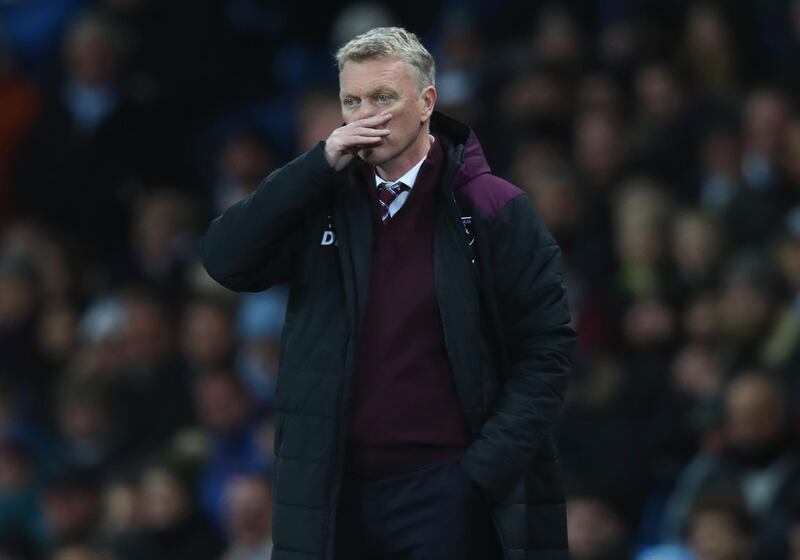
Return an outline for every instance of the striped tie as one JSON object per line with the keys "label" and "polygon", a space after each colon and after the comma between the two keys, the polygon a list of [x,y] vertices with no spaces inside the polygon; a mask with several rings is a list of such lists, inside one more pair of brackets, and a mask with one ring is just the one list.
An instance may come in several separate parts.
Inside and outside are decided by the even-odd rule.
{"label": "striped tie", "polygon": [[391,216],[389,208],[392,203],[404,190],[409,190],[408,186],[401,182],[392,183],[384,182],[378,186],[378,198],[380,206],[382,223],[385,223]]}

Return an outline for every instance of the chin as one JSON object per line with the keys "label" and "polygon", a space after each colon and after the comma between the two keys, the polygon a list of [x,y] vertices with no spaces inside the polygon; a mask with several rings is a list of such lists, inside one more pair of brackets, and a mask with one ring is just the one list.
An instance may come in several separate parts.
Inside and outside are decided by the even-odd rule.
{"label": "chin", "polygon": [[380,165],[390,159],[380,145],[379,147],[362,149],[358,155],[364,161],[373,165]]}

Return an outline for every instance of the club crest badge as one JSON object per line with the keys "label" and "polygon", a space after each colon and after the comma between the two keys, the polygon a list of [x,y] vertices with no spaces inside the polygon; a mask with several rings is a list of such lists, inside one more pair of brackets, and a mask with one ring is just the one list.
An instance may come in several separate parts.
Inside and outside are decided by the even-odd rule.
{"label": "club crest badge", "polygon": [[463,227],[467,235],[469,242],[469,246],[473,245],[475,240],[472,231],[472,216],[462,216],[461,218]]}

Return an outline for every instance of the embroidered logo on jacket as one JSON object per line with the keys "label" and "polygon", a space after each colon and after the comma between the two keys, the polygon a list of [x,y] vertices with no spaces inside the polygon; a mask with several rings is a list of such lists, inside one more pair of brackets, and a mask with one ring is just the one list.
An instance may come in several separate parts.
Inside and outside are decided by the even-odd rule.
{"label": "embroidered logo on jacket", "polygon": [[468,245],[470,249],[471,255],[471,259],[472,265],[476,263],[475,255],[473,247],[475,240],[474,236],[472,232],[472,216],[462,216],[461,219],[463,228],[467,235],[468,241]]}

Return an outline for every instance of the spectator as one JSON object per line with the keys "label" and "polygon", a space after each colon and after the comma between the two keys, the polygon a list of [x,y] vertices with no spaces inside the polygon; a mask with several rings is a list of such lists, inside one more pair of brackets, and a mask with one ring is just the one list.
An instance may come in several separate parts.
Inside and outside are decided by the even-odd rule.
{"label": "spectator", "polygon": [[182,313],[181,330],[182,335],[181,344],[182,351],[189,366],[195,373],[226,366],[232,362],[235,348],[234,307],[232,303],[222,298],[209,296],[196,298],[188,302]]}
{"label": "spectator", "polygon": [[81,6],[80,0],[66,0],[61,2],[49,3],[8,3],[0,6],[0,33],[8,38],[9,47],[15,52],[28,77],[41,84],[46,84],[51,80],[60,37],[63,29],[76,14]]}
{"label": "spectator", "polygon": [[156,465],[144,469],[139,481],[137,496],[138,507],[141,513],[141,528],[126,539],[122,539],[112,546],[113,553],[122,560],[217,560],[221,551],[220,544],[195,508],[192,498],[190,480],[182,478],[174,468]]}
{"label": "spectator", "polygon": [[721,364],[725,372],[730,372],[749,367],[768,368],[775,370],[793,369],[798,366],[789,362],[798,339],[785,331],[782,325],[793,319],[782,296],[782,286],[775,265],[758,254],[749,252],[732,257],[728,265],[721,298],[722,340]]}
{"label": "spectator", "polygon": [[71,360],[69,367],[88,377],[96,377],[112,379],[118,376],[123,364],[123,355],[121,351],[123,342],[123,333],[127,314],[121,298],[117,295],[104,295],[96,298],[87,308],[80,319],[78,325],[78,346]]}
{"label": "spectator", "polygon": [[773,90],[756,90],[749,94],[746,100],[742,130],[740,170],[741,184],[726,208],[726,218],[734,238],[740,246],[763,247],[776,232],[786,209],[791,207],[791,190],[786,181],[786,172],[783,166],[782,155],[786,145],[788,118],[788,108],[783,94]]}
{"label": "spectator", "polygon": [[722,100],[735,94],[739,89],[741,80],[739,64],[730,27],[721,10],[713,2],[704,2],[694,3],[688,11],[680,58],[680,62],[691,78],[696,94],[704,95]]}
{"label": "spectator", "polygon": [[622,125],[617,116],[603,112],[591,111],[579,116],[576,123],[574,157],[577,170],[586,185],[590,199],[597,198],[602,199],[623,174],[629,158],[629,149]]}
{"label": "spectator", "polygon": [[237,328],[240,344],[236,356],[236,371],[242,382],[257,405],[266,409],[272,406],[275,390],[279,361],[280,341],[287,300],[286,290],[277,289],[258,294],[247,294],[241,299],[237,321]]}
{"label": "spectator", "polygon": [[58,549],[53,556],[54,560],[99,560],[102,558],[101,554],[98,550],[87,544],[83,543],[71,543],[63,546]]}
{"label": "spectator", "polygon": [[718,280],[717,272],[724,255],[724,240],[721,225],[712,214],[694,210],[686,209],[676,214],[672,223],[671,250],[683,291],[695,294],[702,291],[716,289]]}
{"label": "spectator", "polygon": [[39,541],[42,536],[41,522],[42,518],[38,486],[40,475],[33,448],[23,434],[13,430],[0,434],[0,538],[21,538]]}
{"label": "spectator", "polygon": [[637,556],[637,560],[751,560],[755,551],[754,545],[755,523],[738,494],[711,493],[702,495],[693,504],[689,517],[687,534],[684,544],[659,546],[647,549]]}
{"label": "spectator", "polygon": [[755,528],[753,520],[744,504],[735,496],[724,496],[704,496],[699,498],[693,507],[690,515],[688,540],[697,560],[748,560],[753,556]]}
{"label": "spectator", "polygon": [[[276,167],[275,156],[259,133],[252,131],[243,130],[233,134],[226,141],[221,150],[219,165],[219,176],[212,188],[210,199],[214,216],[219,215],[231,205],[252,192],[266,175]],[[310,118],[309,112],[304,110],[303,114]]]}
{"label": "spectator", "polygon": [[28,254],[4,252],[0,254],[0,354],[5,381],[32,390],[41,390],[44,382],[39,353],[35,345],[35,330],[40,294],[41,279],[40,272]]}
{"label": "spectator", "polygon": [[69,303],[51,305],[44,309],[40,314],[37,326],[37,343],[48,370],[47,378],[57,377],[59,371],[65,370],[71,357],[76,353],[78,344],[78,326],[79,318],[77,308]]}
{"label": "spectator", "polygon": [[164,302],[171,304],[172,311],[176,310],[182,298],[183,278],[194,254],[194,238],[193,234],[195,209],[192,201],[180,193],[170,189],[160,189],[142,195],[130,205],[133,212],[133,226],[130,237],[130,250],[108,267],[111,271],[110,284],[117,286],[128,284],[139,284],[148,288]]}
{"label": "spectator", "polygon": [[623,560],[631,558],[629,529],[624,519],[613,504],[600,493],[574,490],[567,503],[567,516],[570,556],[571,560]]}
{"label": "spectator", "polygon": [[114,542],[123,541],[135,532],[141,521],[140,508],[137,507],[137,488],[134,480],[129,476],[110,480],[103,489],[102,504],[101,525],[98,532],[99,537],[113,547]]}
{"label": "spectator", "polygon": [[230,544],[221,560],[269,560],[271,556],[272,541],[271,536],[271,493],[269,484],[262,478],[251,476],[240,476],[230,480],[226,486],[225,499],[226,523]]}
{"label": "spectator", "polygon": [[66,379],[56,396],[56,423],[59,440],[59,463],[69,469],[96,469],[99,473],[106,469],[120,468],[120,452],[119,434],[115,429],[115,418],[109,405],[111,395],[108,380],[92,377],[83,379]]}
{"label": "spectator", "polygon": [[[728,488],[741,494],[747,509],[753,514],[756,524],[756,558],[770,559],[783,557],[792,504],[797,500],[798,484],[800,469],[794,434],[790,427],[787,406],[776,380],[756,372],[744,372],[735,378],[725,390],[725,412],[723,428],[724,448],[720,454],[709,456],[710,463],[703,467],[704,474],[698,477],[699,471],[695,472],[695,482],[689,485],[683,484],[678,487],[681,492],[701,492],[705,489]],[[687,495],[674,494],[672,500],[687,500]],[[688,481],[688,471],[682,477]]]}
{"label": "spectator", "polygon": [[694,166],[695,145],[693,124],[687,111],[683,86],[667,64],[651,63],[642,66],[635,77],[637,105],[637,112],[631,138],[631,144],[635,147],[634,156],[637,166],[644,168],[655,177],[670,184],[675,197],[683,201],[691,201],[694,195],[690,183]]}
{"label": "spectator", "polygon": [[796,503],[792,513],[790,527],[787,535],[788,549],[788,556],[789,560],[797,560],[800,556],[800,511]]}
{"label": "spectator", "polygon": [[267,474],[270,468],[259,441],[259,434],[251,403],[241,383],[234,374],[226,370],[211,370],[198,379],[195,386],[197,416],[200,424],[208,430],[212,439],[208,457],[201,470],[199,482],[200,503],[204,511],[221,535],[224,531],[224,493],[228,482],[236,476],[243,474]]}
{"label": "spectator", "polygon": [[[116,247],[124,246],[129,225],[132,200],[143,182],[157,179],[161,160],[157,147],[160,137],[152,122],[147,105],[130,97],[121,84],[122,48],[119,35],[109,23],[95,16],[85,16],[72,24],[65,44],[66,82],[43,100],[41,113],[23,144],[15,165],[15,178],[12,184],[12,208],[15,213],[34,219],[56,231],[68,244],[71,250],[89,259],[108,258]],[[93,207],[103,208],[102,212],[88,211]]]}
{"label": "spectator", "polygon": [[11,54],[0,32],[0,230],[10,217],[8,205],[9,189],[9,172],[12,161],[12,155],[18,143],[27,131],[37,113],[39,106],[39,95],[27,81],[15,71]]}
{"label": "spectator", "polygon": [[61,472],[49,481],[42,499],[44,515],[51,550],[57,550],[61,547],[70,543],[91,541],[95,535],[100,513],[100,490],[96,472],[76,469]]}
{"label": "spectator", "polygon": [[121,367],[114,380],[115,402],[125,460],[139,462],[156,452],[170,440],[179,429],[191,423],[193,417],[189,376],[187,368],[179,353],[173,319],[168,310],[153,296],[145,290],[132,289],[123,291],[121,298],[124,320],[121,327],[119,352],[121,357]]}

